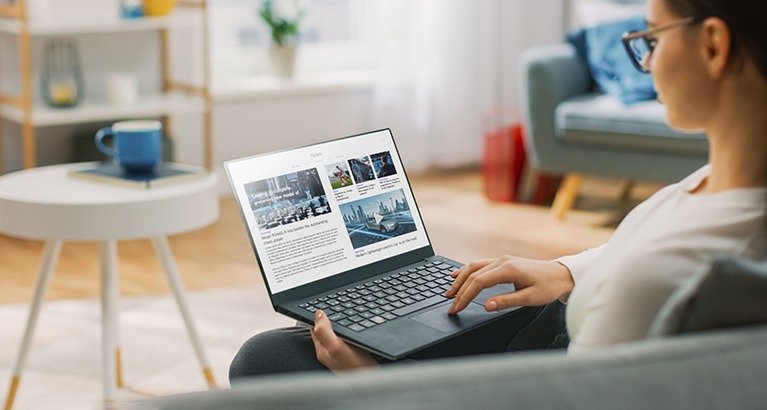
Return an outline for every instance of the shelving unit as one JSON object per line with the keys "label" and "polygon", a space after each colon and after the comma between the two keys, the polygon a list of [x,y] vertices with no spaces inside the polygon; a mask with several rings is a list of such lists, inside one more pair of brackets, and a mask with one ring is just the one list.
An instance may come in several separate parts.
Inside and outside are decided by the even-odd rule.
{"label": "shelving unit", "polygon": [[[0,119],[20,123],[21,131],[23,166],[29,168],[36,166],[36,128],[114,120],[153,117],[162,119],[166,128],[166,134],[172,135],[170,128],[170,116],[176,113],[201,112],[203,122],[204,166],[210,169],[212,165],[212,117],[211,113],[212,101],[209,89],[210,75],[208,52],[207,0],[177,0],[177,10],[168,17],[149,17],[137,19],[119,19],[116,15],[115,20],[49,23],[30,22],[27,13],[27,0],[16,0],[15,4],[0,4],[0,33],[15,35],[17,39],[20,93],[16,95],[5,93],[0,88]],[[142,95],[138,102],[129,106],[112,105],[107,100],[87,95],[76,107],[64,109],[50,108],[34,98],[33,60],[31,49],[32,38],[67,35],[94,35],[116,33],[147,32],[159,31],[161,55],[160,71],[162,88],[152,95]],[[197,85],[175,80],[171,75],[170,46],[170,31],[174,26],[198,24],[202,37],[202,85]],[[0,174],[4,169],[0,155]],[[3,141],[0,133],[0,146]]]}

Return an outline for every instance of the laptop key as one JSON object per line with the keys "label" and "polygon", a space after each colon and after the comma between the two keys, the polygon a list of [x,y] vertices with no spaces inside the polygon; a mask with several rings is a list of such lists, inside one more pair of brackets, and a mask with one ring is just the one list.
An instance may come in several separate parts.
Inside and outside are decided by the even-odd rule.
{"label": "laptop key", "polygon": [[380,315],[380,316],[388,320],[392,320],[397,318],[398,317],[390,312],[387,312]]}
{"label": "laptop key", "polygon": [[338,326],[339,325],[348,327],[354,323],[349,320],[350,319],[342,319],[337,322]]}
{"label": "laptop key", "polygon": [[340,313],[336,313],[327,317],[327,318],[333,322],[343,319],[346,317],[344,314]]}
{"label": "laptop key", "polygon": [[392,313],[398,316],[402,316],[422,309],[439,303],[447,300],[444,296],[436,295],[407,306],[392,311]]}
{"label": "laptop key", "polygon": [[381,324],[387,322],[385,321],[387,320],[380,316],[377,316],[370,318],[370,322],[371,321],[377,324]]}
{"label": "laptop key", "polygon": [[364,320],[360,322],[359,321],[358,325],[361,325],[367,328],[373,327],[377,324],[369,320]]}
{"label": "laptop key", "polygon": [[366,329],[366,328],[358,324],[355,323],[350,325],[349,324],[348,328],[354,331],[358,332]]}

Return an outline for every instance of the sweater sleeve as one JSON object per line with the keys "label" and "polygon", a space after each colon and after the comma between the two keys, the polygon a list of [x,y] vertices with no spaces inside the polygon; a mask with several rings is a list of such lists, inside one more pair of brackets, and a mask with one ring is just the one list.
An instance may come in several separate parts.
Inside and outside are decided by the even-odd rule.
{"label": "sweater sleeve", "polygon": [[[585,251],[575,255],[565,256],[552,260],[561,264],[569,270],[575,284],[577,285],[580,280],[595,260],[603,253],[606,246],[606,243],[595,248],[591,248]],[[569,293],[559,298],[562,303],[566,303],[569,297]]]}
{"label": "sweater sleeve", "polygon": [[555,259],[554,262],[560,263],[569,269],[575,283],[577,284],[592,264],[602,253],[607,244],[605,243],[596,248],[592,248],[575,255],[565,256]]}

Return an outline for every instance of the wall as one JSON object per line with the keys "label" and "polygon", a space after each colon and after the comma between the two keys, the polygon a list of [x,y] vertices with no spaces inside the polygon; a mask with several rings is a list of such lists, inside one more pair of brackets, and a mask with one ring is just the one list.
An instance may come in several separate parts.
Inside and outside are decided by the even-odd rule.
{"label": "wall", "polygon": [[369,88],[361,87],[356,89],[323,93],[311,93],[278,97],[256,97],[217,100],[214,106],[214,141],[213,156],[215,166],[220,178],[220,192],[227,196],[231,192],[223,168],[224,161],[307,144],[368,131],[371,123],[371,92]]}
{"label": "wall", "polygon": [[[222,181],[221,192],[225,194],[230,190],[221,164],[226,160],[361,132],[387,125],[375,123],[373,113],[373,86],[365,83],[350,87],[330,87],[324,91],[297,92],[286,86],[286,93],[243,93],[236,97],[214,94],[213,135],[213,159]],[[534,2],[521,0],[475,0],[480,1],[494,1],[499,12],[490,24],[495,24],[498,34],[494,46],[497,50],[497,92],[494,98],[498,105],[517,106],[518,54],[524,49],[533,45],[557,42],[562,38],[562,0],[539,0]],[[178,161],[199,164],[203,164],[202,123],[199,116],[187,115],[174,118],[173,125],[176,145],[176,157]],[[77,126],[41,130],[38,156],[41,165],[72,160],[70,147],[73,133],[80,132]],[[2,125],[3,145],[2,153],[6,171],[20,168],[20,127],[4,121]],[[104,77],[104,71],[87,73],[97,92]],[[152,70],[145,74],[148,84],[157,84],[158,79]],[[115,53],[120,49],[103,43],[104,52]],[[89,61],[98,58],[98,50],[83,57]],[[84,127],[85,133],[101,124],[92,124]],[[157,63],[149,58],[149,66]],[[396,135],[401,139],[408,136]]]}

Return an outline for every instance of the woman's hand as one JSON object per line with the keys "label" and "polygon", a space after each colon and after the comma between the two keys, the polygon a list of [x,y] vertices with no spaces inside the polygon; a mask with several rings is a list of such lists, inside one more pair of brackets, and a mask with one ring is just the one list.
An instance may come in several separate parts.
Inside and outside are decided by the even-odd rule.
{"label": "woman's hand", "polygon": [[314,328],[310,329],[311,335],[315,347],[317,360],[332,371],[337,371],[355,369],[367,367],[379,366],[378,362],[373,359],[368,352],[347,343],[336,335],[329,320],[322,310],[315,311],[315,324]]}
{"label": "woman's hand", "polygon": [[456,314],[462,310],[483,290],[502,283],[514,283],[516,292],[493,296],[486,301],[485,306],[486,311],[495,311],[514,306],[537,306],[550,303],[571,291],[574,286],[573,280],[569,269],[557,262],[534,260],[509,256],[504,256],[497,258],[474,261],[450,274],[455,279],[453,284],[446,293],[447,297],[456,297],[447,313]]}

